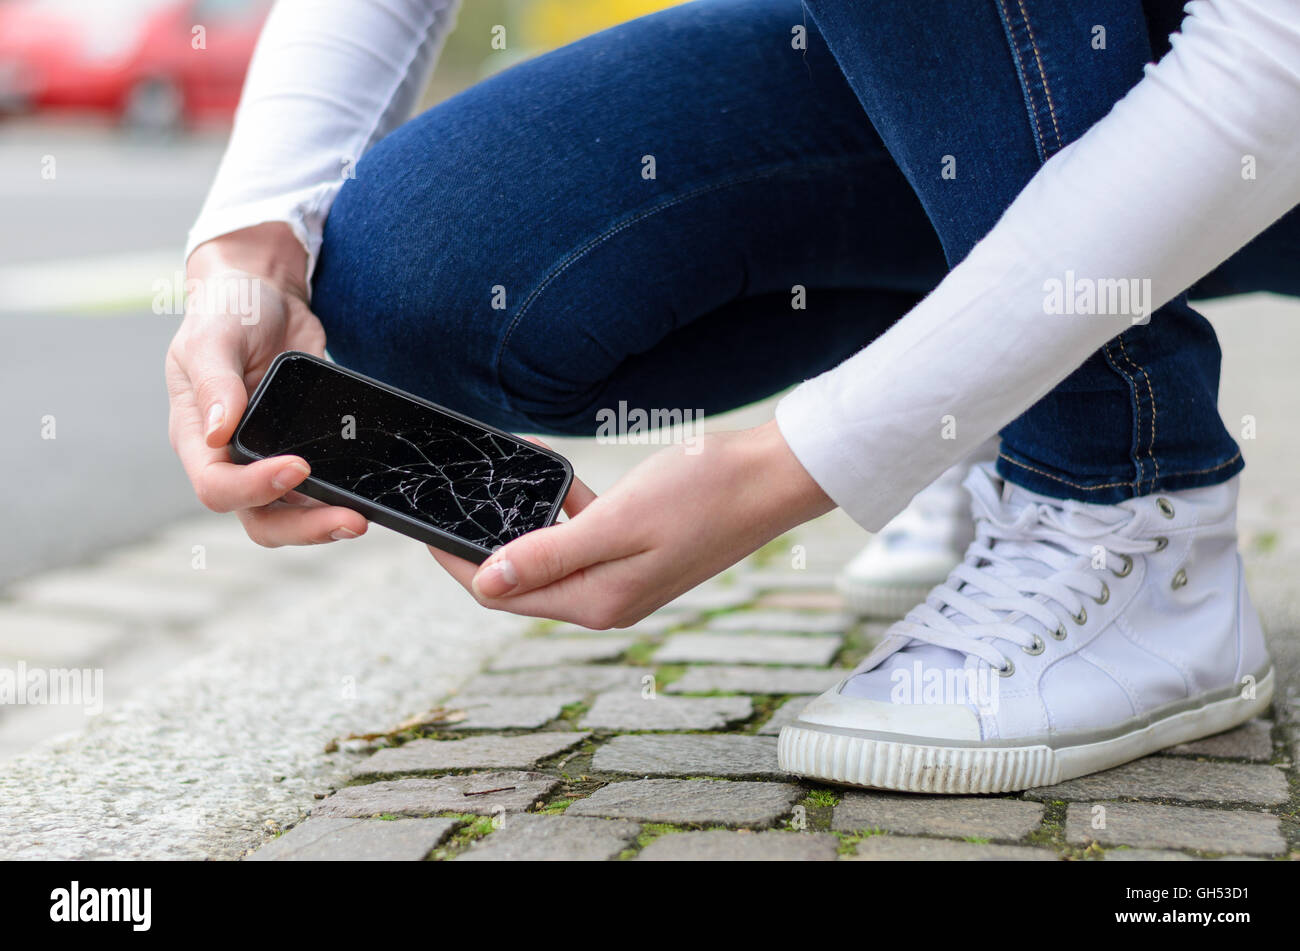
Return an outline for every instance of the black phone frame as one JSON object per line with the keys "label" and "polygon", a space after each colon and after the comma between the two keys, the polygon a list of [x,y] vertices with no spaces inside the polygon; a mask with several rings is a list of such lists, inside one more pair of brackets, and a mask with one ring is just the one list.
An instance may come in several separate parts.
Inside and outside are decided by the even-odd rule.
{"label": "black phone frame", "polygon": [[[228,447],[233,462],[250,463],[269,457],[252,452],[240,441],[243,430],[282,365],[291,359],[305,359],[437,413],[442,414],[553,458],[562,465],[565,475],[561,488],[542,527],[553,525],[558,518],[573,479],[573,468],[569,461],[554,450],[534,444],[517,436],[342,366],[301,351],[289,350],[281,353],[274,360],[252,396]],[[374,523],[479,565],[495,551],[444,531],[401,512],[368,500],[350,491],[309,475],[295,490],[304,495],[331,505],[338,505],[357,511]]]}

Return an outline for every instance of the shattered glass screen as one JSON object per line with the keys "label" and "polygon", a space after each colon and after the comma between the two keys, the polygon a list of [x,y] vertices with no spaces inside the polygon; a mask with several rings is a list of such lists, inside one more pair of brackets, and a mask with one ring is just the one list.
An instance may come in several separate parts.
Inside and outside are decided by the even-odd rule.
{"label": "shattered glass screen", "polygon": [[240,433],[241,444],[260,457],[292,452],[307,460],[316,478],[491,550],[529,531],[546,525],[567,476],[563,463],[529,445],[501,437],[304,358],[284,359]]}

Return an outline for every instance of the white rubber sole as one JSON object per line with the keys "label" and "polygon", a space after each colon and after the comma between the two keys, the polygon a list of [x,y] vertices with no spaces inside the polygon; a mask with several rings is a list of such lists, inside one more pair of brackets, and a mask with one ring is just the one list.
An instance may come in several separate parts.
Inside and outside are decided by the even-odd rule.
{"label": "white rubber sole", "polygon": [[1252,700],[1237,694],[1174,713],[1126,733],[1098,741],[1068,745],[950,746],[865,735],[799,721],[781,730],[778,746],[779,768],[796,775],[832,783],[896,791],[937,794],[969,794],[1011,792],[1048,785],[1117,766],[1164,748],[1223,732],[1268,710],[1275,686],[1272,668],[1257,682]]}
{"label": "white rubber sole", "polygon": [[895,619],[903,617],[911,609],[925,600],[932,588],[944,581],[943,577],[927,584],[912,584],[892,586],[877,586],[864,584],[842,576],[837,582],[837,588],[843,596],[847,607],[853,612],[862,617],[882,619]]}

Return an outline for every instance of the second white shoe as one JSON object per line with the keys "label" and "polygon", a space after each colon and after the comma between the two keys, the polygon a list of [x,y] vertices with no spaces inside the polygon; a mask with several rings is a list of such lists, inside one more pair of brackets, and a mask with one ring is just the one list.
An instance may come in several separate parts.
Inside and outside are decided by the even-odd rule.
{"label": "second white shoe", "polygon": [[914,605],[925,598],[930,589],[944,581],[974,538],[970,507],[963,483],[973,466],[994,459],[998,444],[995,438],[983,444],[965,460],[943,473],[936,481],[916,495],[906,509],[883,527],[845,567],[836,581],[848,607],[861,616],[892,619],[901,617]]}
{"label": "second white shoe", "polygon": [[1235,530],[1237,482],[1102,505],[1052,499],[1003,481],[987,465],[968,476],[977,533],[963,563],[900,622],[848,678],[816,699],[780,734],[778,757],[783,770],[834,783],[929,793],[993,793],[1048,785],[1120,764],[1165,747],[1227,730],[1269,709],[1274,677],[1256,612],[1246,590]]}

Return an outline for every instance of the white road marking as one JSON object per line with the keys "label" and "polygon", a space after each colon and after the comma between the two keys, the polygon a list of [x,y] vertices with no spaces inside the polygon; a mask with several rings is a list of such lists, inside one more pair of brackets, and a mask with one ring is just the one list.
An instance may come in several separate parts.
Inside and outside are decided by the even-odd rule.
{"label": "white road marking", "polygon": [[149,307],[165,288],[167,295],[161,299],[179,308],[183,303],[183,249],[177,248],[15,264],[0,267],[0,315],[59,313],[95,316],[131,308]]}

